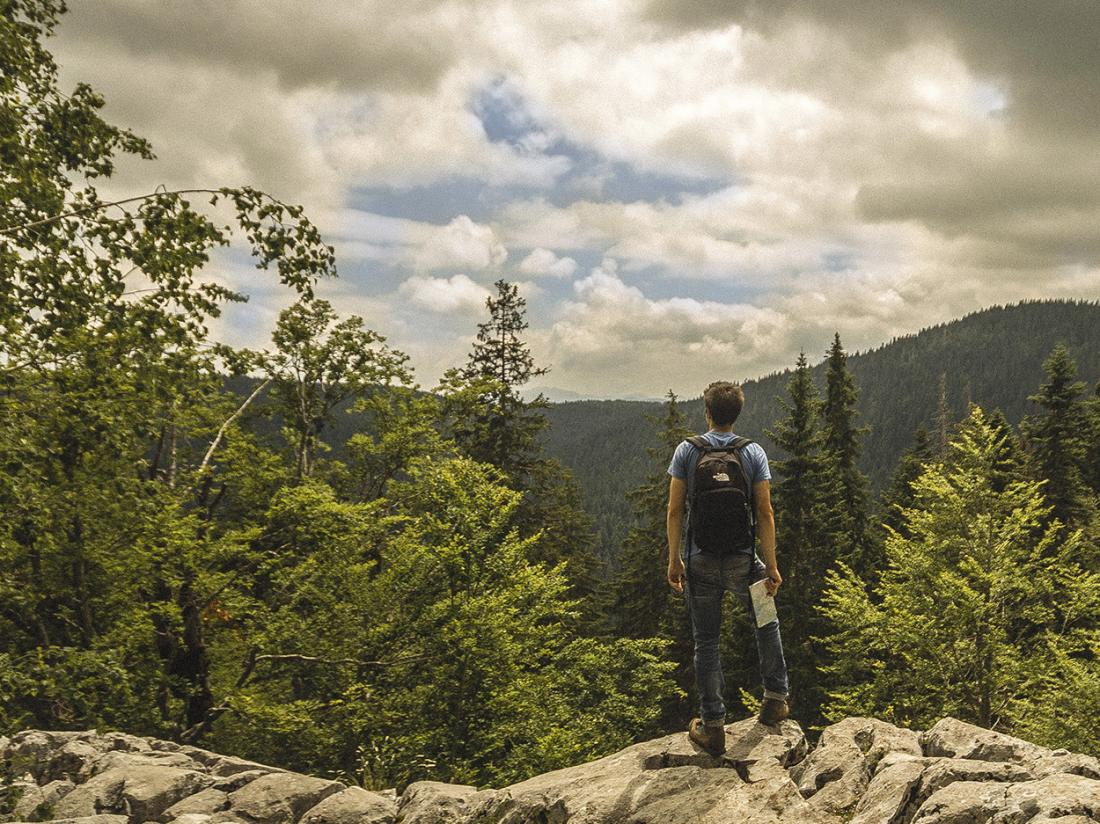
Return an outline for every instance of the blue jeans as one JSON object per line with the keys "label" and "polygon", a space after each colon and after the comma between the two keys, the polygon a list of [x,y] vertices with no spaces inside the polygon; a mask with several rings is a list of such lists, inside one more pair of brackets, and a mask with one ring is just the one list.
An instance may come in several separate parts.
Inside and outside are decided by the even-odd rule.
{"label": "blue jeans", "polygon": [[[694,640],[694,661],[697,684],[701,698],[701,717],[706,724],[724,724],[726,710],[723,698],[725,683],[719,656],[719,644],[722,598],[727,590],[733,592],[748,611],[753,627],[757,625],[748,587],[766,576],[765,566],[756,556],[744,553],[721,556],[693,552],[685,561],[687,568],[687,596]],[[778,619],[756,629],[756,640],[765,698],[787,699],[789,687]]]}

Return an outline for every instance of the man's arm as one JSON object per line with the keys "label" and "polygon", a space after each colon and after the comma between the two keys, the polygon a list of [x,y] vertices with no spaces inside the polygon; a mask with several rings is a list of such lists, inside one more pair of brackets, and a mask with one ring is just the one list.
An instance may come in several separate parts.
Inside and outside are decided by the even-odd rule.
{"label": "man's arm", "polygon": [[687,486],[684,480],[671,477],[670,482],[666,524],[669,552],[669,557],[667,577],[670,585],[678,592],[683,592],[683,584],[685,571],[683,561],[681,557],[681,545],[683,524],[686,508],[686,494]]}
{"label": "man's arm", "polygon": [[765,585],[770,595],[774,595],[782,582],[776,560],[776,535],[774,515],[770,499],[770,483],[767,479],[753,483],[753,497],[755,506],[757,535],[767,574],[770,581]]}

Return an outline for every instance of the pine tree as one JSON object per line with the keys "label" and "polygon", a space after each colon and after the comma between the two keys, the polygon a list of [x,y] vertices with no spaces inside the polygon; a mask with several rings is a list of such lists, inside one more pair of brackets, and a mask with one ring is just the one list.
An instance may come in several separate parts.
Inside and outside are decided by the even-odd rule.
{"label": "pine tree", "polygon": [[[874,715],[907,726],[922,728],[947,715],[1011,731],[1051,703],[1049,670],[1077,673],[1077,685],[1096,684],[1098,639],[1094,606],[1100,596],[1100,576],[1074,563],[1079,536],[1049,522],[1040,481],[1016,478],[1003,485],[999,476],[1012,446],[976,405],[952,442],[947,462],[929,464],[913,484],[914,504],[902,510],[906,530],[891,533],[886,543],[887,565],[879,581],[870,586],[846,566],[830,574],[822,612],[833,627],[826,641],[834,659],[827,669],[835,683],[827,716]],[[1064,694],[1058,698],[1080,710],[1090,704]]]}
{"label": "pine tree", "polygon": [[460,376],[469,385],[479,387],[480,408],[465,417],[456,433],[458,442],[471,457],[497,467],[513,478],[521,477],[539,457],[538,435],[547,425],[546,418],[538,411],[547,407],[547,400],[540,395],[530,402],[522,398],[521,389],[534,377],[544,375],[548,369],[535,367],[533,357],[522,335],[528,327],[525,315],[527,302],[519,296],[516,284],[501,280],[496,283],[497,295],[486,300],[490,318],[479,324],[476,341]]}
{"label": "pine tree", "polygon": [[1100,380],[1095,385],[1092,396],[1088,398],[1084,405],[1086,426],[1085,439],[1087,444],[1085,466],[1085,481],[1089,486],[1094,496],[1100,496]]}
{"label": "pine tree", "polygon": [[952,413],[948,403],[946,381],[947,377],[946,372],[941,372],[939,378],[937,400],[937,408],[935,418],[935,430],[936,438],[934,446],[937,453],[942,455],[946,452],[950,437],[950,432],[952,424]]}
{"label": "pine tree", "polygon": [[899,460],[889,487],[883,494],[880,501],[881,521],[882,526],[904,534],[906,527],[902,510],[911,506],[914,499],[912,484],[923,472],[926,465],[932,461],[936,452],[935,445],[924,426],[920,425],[914,434],[913,443],[903,454]]}
{"label": "pine tree", "polygon": [[825,696],[814,668],[822,654],[814,637],[819,634],[821,620],[813,607],[819,601],[826,571],[834,559],[821,517],[825,493],[823,434],[819,425],[822,406],[805,353],[801,351],[787,389],[790,401],[779,401],[787,414],[767,433],[787,458],[772,461],[777,532],[778,558],[784,576],[784,588],[780,598],[785,610],[783,626],[784,648],[792,683],[797,685],[797,712],[809,724],[820,718],[819,707]]}
{"label": "pine tree", "polygon": [[486,300],[490,318],[479,325],[477,337],[466,365],[460,370],[453,370],[445,377],[444,409],[454,441],[468,456],[502,470],[514,488],[524,493],[515,520],[524,536],[542,533],[531,551],[533,560],[553,565],[565,561],[573,594],[589,598],[595,594],[598,562],[593,550],[594,532],[590,517],[583,511],[578,487],[570,471],[555,460],[544,457],[540,434],[548,424],[542,411],[549,404],[541,394],[532,400],[525,400],[520,389],[534,377],[546,374],[547,368],[536,367],[523,333],[527,329],[526,304],[516,285],[500,279],[496,284],[497,295]]}
{"label": "pine tree", "polygon": [[835,557],[844,560],[861,572],[873,570],[881,561],[873,555],[868,539],[867,480],[858,467],[860,452],[860,439],[866,430],[855,426],[858,392],[847,364],[847,357],[837,332],[827,354],[826,394],[822,410],[823,457],[824,471],[828,478],[820,514]]}
{"label": "pine tree", "polygon": [[779,401],[788,415],[766,433],[787,457],[771,463],[776,480],[773,490],[784,558],[788,571],[786,581],[792,592],[802,586],[801,581],[820,581],[823,570],[820,557],[815,557],[813,550],[819,548],[821,529],[814,516],[821,493],[822,450],[823,440],[819,424],[821,404],[804,352],[799,355],[794,374],[787,386],[790,401]]}
{"label": "pine tree", "polygon": [[1037,475],[1047,481],[1045,494],[1052,505],[1054,515],[1065,523],[1075,525],[1083,523],[1089,510],[1090,491],[1085,481],[1085,469],[1089,445],[1087,439],[1088,421],[1081,398],[1086,384],[1076,380],[1077,367],[1064,346],[1058,345],[1043,364],[1047,379],[1029,399],[1040,406],[1043,412],[1026,417],[1021,426],[1034,459]]}

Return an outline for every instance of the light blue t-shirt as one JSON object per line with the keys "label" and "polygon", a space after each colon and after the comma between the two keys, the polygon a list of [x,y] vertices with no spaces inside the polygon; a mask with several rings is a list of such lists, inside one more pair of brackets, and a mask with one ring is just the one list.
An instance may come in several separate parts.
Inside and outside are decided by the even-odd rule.
{"label": "light blue t-shirt", "polygon": [[[765,451],[759,444],[752,442],[744,447],[741,451],[742,462],[751,488],[757,482],[771,479],[770,469]],[[670,476],[686,481],[699,450],[686,440],[677,446],[667,471]],[[726,446],[739,436],[732,432],[727,433],[712,430],[701,436],[713,446]],[[693,545],[687,554],[696,554],[697,548]]]}

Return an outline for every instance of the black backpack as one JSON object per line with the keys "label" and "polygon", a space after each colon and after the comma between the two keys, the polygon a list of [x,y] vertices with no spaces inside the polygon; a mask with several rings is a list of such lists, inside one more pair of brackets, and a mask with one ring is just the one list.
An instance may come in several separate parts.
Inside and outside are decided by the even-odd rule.
{"label": "black backpack", "polygon": [[742,461],[741,450],[753,441],[740,437],[723,446],[713,446],[700,435],[687,439],[699,451],[694,470],[689,476],[688,538],[704,553],[727,554],[743,551],[752,551],[755,545],[755,524],[751,486]]}

